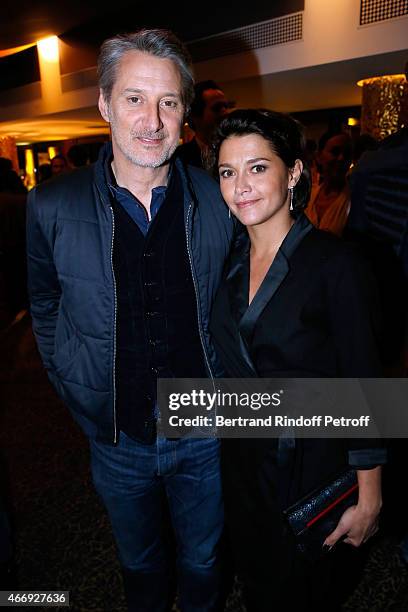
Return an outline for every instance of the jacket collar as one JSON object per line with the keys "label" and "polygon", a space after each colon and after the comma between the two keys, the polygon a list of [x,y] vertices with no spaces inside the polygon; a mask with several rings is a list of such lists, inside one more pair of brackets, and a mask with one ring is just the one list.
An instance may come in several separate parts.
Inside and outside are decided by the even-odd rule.
{"label": "jacket collar", "polygon": [[[110,163],[113,157],[112,143],[111,141],[104,143],[99,152],[98,159],[94,166],[94,178],[98,189],[103,196],[106,202],[110,203],[111,193],[109,187],[109,183],[116,183],[111,170]],[[173,172],[174,167],[176,167],[182,177],[183,185],[187,185],[190,191],[192,191],[191,182],[187,176],[181,161],[173,158],[170,170],[170,177]]]}
{"label": "jacket collar", "polygon": [[249,288],[249,276],[250,272],[249,259],[250,239],[244,227],[237,240],[232,264],[226,280],[228,285],[229,298],[235,312],[239,330],[246,344],[250,344],[256,322],[265,308],[276,292],[286,277],[290,269],[290,259],[300,243],[313,227],[305,215],[301,214],[291,228],[281,245],[274,260],[251,303],[248,306]]}

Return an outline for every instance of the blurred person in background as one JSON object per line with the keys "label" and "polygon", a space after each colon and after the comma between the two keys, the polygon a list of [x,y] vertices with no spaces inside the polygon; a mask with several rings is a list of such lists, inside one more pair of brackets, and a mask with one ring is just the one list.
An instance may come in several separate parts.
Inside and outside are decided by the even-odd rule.
{"label": "blurred person in background", "polygon": [[319,171],[317,165],[316,157],[317,153],[317,143],[314,139],[308,138],[305,143],[305,160],[309,168],[311,176],[312,188],[319,184],[320,176]]}
{"label": "blurred person in background", "polygon": [[378,141],[371,135],[366,133],[362,133],[353,141],[352,150],[352,162],[351,169],[353,169],[363,154],[367,151],[373,151],[377,149],[379,145]]}
{"label": "blurred person in background", "polygon": [[370,261],[376,274],[381,299],[383,318],[383,328],[381,346],[381,353],[383,365],[388,376],[406,376],[408,371],[408,201],[408,128],[404,128],[378,143],[378,148],[366,151],[361,157],[350,175],[351,203],[350,212],[343,236],[351,241],[358,243]]}
{"label": "blurred person in background", "polygon": [[69,164],[72,169],[78,168],[84,166],[88,165],[89,158],[87,148],[83,145],[78,145],[78,144],[70,147],[67,153],[67,157]]}
{"label": "blurred person in background", "polygon": [[8,193],[21,194],[27,194],[27,190],[22,181],[18,175],[13,168],[12,162],[9,158],[0,157],[0,190],[3,192],[7,191]]}
{"label": "blurred person in background", "polygon": [[[371,263],[377,280],[382,311],[382,326],[380,342],[383,376],[394,378],[406,378],[408,373],[408,126],[380,141],[377,150],[365,151],[350,176],[351,196],[351,208],[344,234],[345,238],[358,244]],[[401,501],[401,482],[405,482],[408,468],[407,438],[389,440],[389,462],[384,475],[384,495],[385,505],[384,526],[401,540],[400,548],[402,557],[408,565],[408,533],[405,508]]]}
{"label": "blurred person in background", "polygon": [[49,163],[43,163],[39,165],[37,179],[38,177],[38,183],[41,183],[46,181],[52,178],[52,171],[51,164]]}
{"label": "blurred person in background", "polygon": [[68,163],[64,155],[60,154],[56,154],[51,160],[51,170],[52,176],[53,178],[60,175],[61,174],[67,172],[69,169]]}
{"label": "blurred person in background", "polygon": [[317,162],[320,175],[319,185],[313,185],[310,201],[305,212],[307,216],[314,226],[320,229],[329,231],[341,237],[346,222],[350,207],[350,195],[347,177],[352,157],[352,147],[351,138],[345,133],[328,131],[321,136],[318,143]]}
{"label": "blurred person in background", "polygon": [[26,275],[25,237],[26,199],[27,191],[18,175],[12,168],[12,161],[6,158],[0,158],[0,305],[0,326],[4,327],[14,319],[18,312],[27,307]]}
{"label": "blurred person in background", "polygon": [[226,115],[232,103],[228,101],[225,94],[217,83],[212,80],[206,80],[195,84],[194,91],[194,98],[188,116],[188,121],[191,128],[194,132],[194,136],[190,141],[179,146],[177,150],[178,156],[182,159],[184,163],[209,170],[212,166],[213,160],[211,149],[212,139],[219,124]]}

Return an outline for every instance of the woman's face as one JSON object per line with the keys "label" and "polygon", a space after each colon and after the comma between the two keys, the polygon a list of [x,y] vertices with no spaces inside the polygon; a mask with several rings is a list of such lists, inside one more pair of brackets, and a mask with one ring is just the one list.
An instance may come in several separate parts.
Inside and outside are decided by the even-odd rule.
{"label": "woman's face", "polygon": [[351,160],[351,145],[349,137],[345,134],[340,134],[332,137],[327,141],[323,149],[318,154],[318,159],[324,179],[339,178],[344,178],[350,166]]}
{"label": "woman's face", "polygon": [[219,170],[221,192],[232,213],[246,226],[258,225],[277,218],[289,217],[289,198],[288,189],[293,181],[290,172],[284,163],[272,150],[269,142],[259,135],[255,134],[232,136],[224,140],[220,148],[218,164]]}

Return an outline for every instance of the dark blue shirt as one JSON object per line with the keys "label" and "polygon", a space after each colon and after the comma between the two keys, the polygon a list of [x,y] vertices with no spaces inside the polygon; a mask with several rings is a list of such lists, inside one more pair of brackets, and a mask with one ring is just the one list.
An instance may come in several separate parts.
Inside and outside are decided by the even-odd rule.
{"label": "dark blue shirt", "polygon": [[159,210],[165,199],[167,190],[167,186],[159,186],[152,189],[152,193],[150,207],[151,220],[149,221],[147,210],[139,200],[126,188],[118,186],[111,167],[111,161],[107,161],[105,165],[105,173],[109,189],[116,201],[122,206],[137,225],[145,237],[152,222]]}

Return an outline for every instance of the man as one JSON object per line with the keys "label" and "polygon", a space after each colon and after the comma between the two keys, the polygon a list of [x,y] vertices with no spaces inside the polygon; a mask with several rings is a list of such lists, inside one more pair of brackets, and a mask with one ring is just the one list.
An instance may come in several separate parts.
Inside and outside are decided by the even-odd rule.
{"label": "man", "polygon": [[345,237],[358,242],[370,259],[377,279],[383,313],[383,327],[380,345],[383,364],[387,376],[405,376],[408,344],[407,334],[408,324],[407,314],[408,306],[408,193],[406,187],[406,179],[408,168],[408,128],[403,128],[381,141],[378,150],[367,151],[361,158],[350,175],[351,197],[351,208],[346,228]]}
{"label": "man", "polygon": [[[348,239],[357,242],[371,262],[377,281],[382,312],[382,331],[379,341],[385,377],[406,377],[408,372],[408,198],[407,182],[408,162],[408,127],[404,127],[381,141],[378,150],[368,151],[361,157],[350,177],[351,189],[351,207],[345,234]],[[389,465],[384,475],[384,509],[383,524],[394,535],[402,537],[400,547],[403,560],[408,564],[408,532],[406,526],[406,512],[401,508],[400,499],[401,482],[405,481],[408,468],[407,451],[407,439],[402,438],[388,440]]]}
{"label": "man", "polygon": [[67,161],[65,157],[61,154],[57,154],[52,158],[50,163],[51,165],[51,173],[52,177],[54,177],[58,176],[63,173],[67,172],[69,169]]}
{"label": "man", "polygon": [[7,327],[21,310],[28,308],[26,284],[26,255],[25,232],[27,191],[20,178],[13,169],[11,159],[0,157],[0,330]]}
{"label": "man", "polygon": [[98,63],[101,115],[111,126],[112,144],[104,145],[97,163],[38,187],[30,194],[28,232],[29,282],[34,330],[45,367],[54,386],[90,439],[93,481],[109,512],[122,566],[129,610],[166,611],[170,602],[170,565],[166,548],[163,501],[166,497],[178,548],[178,584],[182,611],[215,611],[219,590],[219,569],[217,550],[224,520],[219,475],[219,448],[217,439],[166,439],[156,435],[156,380],[161,377],[198,377],[222,374],[208,336],[208,316],[233,231],[216,183],[202,171],[192,169],[188,176],[179,160],[172,161],[185,115],[192,97],[193,83],[189,56],[179,40],[167,30],[143,30],[104,41]]}
{"label": "man", "polygon": [[226,115],[232,103],[228,101],[224,93],[221,89],[218,84],[211,80],[208,80],[197,83],[194,88],[194,99],[191,105],[189,116],[189,125],[194,130],[195,134],[192,140],[184,144],[179,146],[177,153],[184,162],[191,165],[202,168],[209,169],[212,163],[210,147],[214,134],[221,121]]}
{"label": "man", "polygon": [[69,149],[67,153],[67,158],[70,168],[73,169],[87,165],[88,161],[88,152],[86,146],[78,144],[76,145],[72,145]]}

